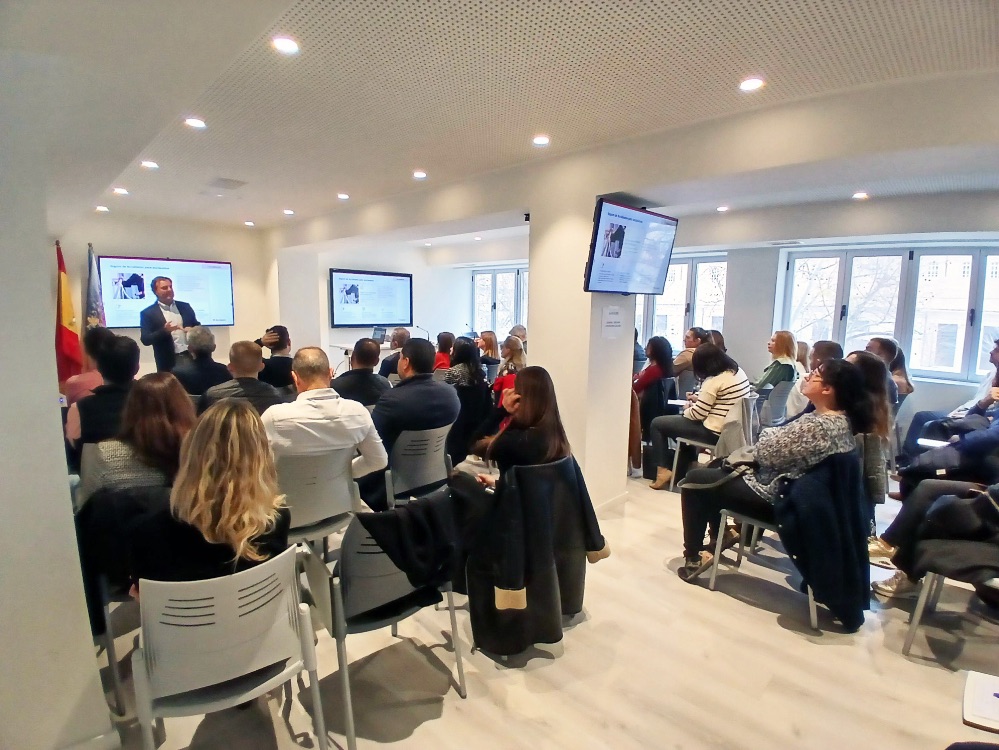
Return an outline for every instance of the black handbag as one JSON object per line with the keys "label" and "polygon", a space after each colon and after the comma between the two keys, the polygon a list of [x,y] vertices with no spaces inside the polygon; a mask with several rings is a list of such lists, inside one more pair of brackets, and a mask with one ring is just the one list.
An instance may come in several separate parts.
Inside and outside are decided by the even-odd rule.
{"label": "black handbag", "polygon": [[984,541],[993,537],[999,530],[999,507],[988,492],[973,490],[964,495],[946,495],[939,498],[929,508],[922,530],[922,538],[927,539],[948,539],[972,541]]}

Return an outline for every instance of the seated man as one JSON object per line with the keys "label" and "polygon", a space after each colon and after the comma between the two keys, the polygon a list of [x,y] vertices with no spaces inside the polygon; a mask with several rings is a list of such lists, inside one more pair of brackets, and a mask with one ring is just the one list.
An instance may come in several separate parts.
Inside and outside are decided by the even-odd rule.
{"label": "seated man", "polygon": [[132,339],[124,336],[115,336],[114,340],[106,343],[97,354],[97,368],[103,379],[103,384],[94,389],[92,395],[84,397],[69,408],[66,424],[66,437],[72,446],[84,443],[95,443],[117,436],[122,412],[135,377],[139,369],[139,345]]}
{"label": "seated man", "polygon": [[228,367],[233,379],[210,388],[202,395],[198,403],[198,413],[201,414],[217,401],[227,398],[241,398],[249,401],[259,414],[263,414],[268,407],[285,402],[285,398],[272,386],[259,380],[258,376],[264,366],[261,347],[252,341],[238,341],[231,346],[229,354],[230,361]]}
{"label": "seated man", "polygon": [[[821,340],[814,343],[809,359],[809,370],[815,370],[828,359],[843,359],[843,350],[841,345],[835,341]],[[799,377],[790,392],[786,404],[786,418],[791,418],[804,412],[810,403],[801,391],[805,378]]]}
{"label": "seated man", "polygon": [[914,414],[908,428],[901,450],[902,457],[911,459],[926,450],[916,442],[921,437],[930,437],[936,439],[947,439],[963,431],[960,421],[969,416],[993,416],[999,409],[999,351],[999,339],[997,339],[989,357],[990,364],[997,368],[997,372],[986,377],[980,385],[974,397],[949,413],[930,411],[921,411]]}
{"label": "seated man", "polygon": [[410,338],[410,333],[407,328],[398,327],[392,330],[390,341],[392,353],[383,360],[379,369],[379,375],[387,378],[390,374],[398,374],[398,363],[401,353],[402,348]]}
{"label": "seated man", "polygon": [[312,454],[347,448],[357,448],[360,454],[353,459],[352,476],[356,478],[386,467],[388,460],[387,453],[373,423],[370,413],[359,403],[342,397],[328,385],[332,373],[326,353],[317,347],[306,347],[298,351],[293,358],[292,377],[298,393],[295,402],[277,404],[263,413],[262,420],[270,443],[276,456]]}
{"label": "seated man", "polygon": [[[460,409],[460,403],[455,388],[445,383],[434,380],[432,375],[435,353],[433,344],[426,339],[410,339],[402,348],[398,362],[398,371],[402,380],[397,386],[384,393],[377,403],[372,414],[374,424],[390,457],[394,443],[402,432],[434,429],[455,423]],[[379,472],[368,476],[359,483],[362,499],[376,511],[387,508],[383,475]]]}
{"label": "seated man", "polygon": [[391,385],[385,377],[375,374],[373,370],[378,363],[380,348],[377,342],[370,338],[361,338],[356,343],[350,357],[351,369],[328,384],[343,398],[359,402],[366,407],[375,405],[384,392],[390,389]]}
{"label": "seated man", "polygon": [[287,388],[293,384],[291,373],[292,369],[291,341],[289,332],[285,326],[278,325],[268,328],[263,337],[255,341],[255,343],[270,350],[271,354],[264,362],[264,368],[259,375],[259,380],[276,388]]}
{"label": "seated man", "polygon": [[212,355],[216,348],[215,335],[205,326],[195,326],[187,333],[188,351],[193,358],[188,361],[180,361],[174,368],[172,372],[187,392],[192,395],[200,395],[212,387],[231,380],[232,376],[227,367],[213,359]]}
{"label": "seated man", "polygon": [[914,458],[908,465],[899,468],[900,482],[900,494],[889,494],[895,499],[905,500],[923,480],[935,478],[981,482],[989,484],[999,480],[999,476],[995,476],[997,461],[988,459],[999,451],[999,420],[993,420],[990,424],[981,416],[983,427],[952,437],[947,445],[930,449]]}

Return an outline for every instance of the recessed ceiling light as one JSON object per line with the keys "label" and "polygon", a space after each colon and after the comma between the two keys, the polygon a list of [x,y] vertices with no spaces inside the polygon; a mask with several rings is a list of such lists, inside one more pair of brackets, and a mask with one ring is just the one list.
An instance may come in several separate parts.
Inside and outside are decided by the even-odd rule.
{"label": "recessed ceiling light", "polygon": [[350,196],[348,194],[344,193],[338,193],[337,196],[339,200],[344,200],[342,201],[348,200]]}
{"label": "recessed ceiling light", "polygon": [[202,120],[198,118],[190,117],[185,119],[184,123],[190,127],[197,129],[202,129],[206,128],[206,123]]}
{"label": "recessed ceiling light", "polygon": [[295,212],[293,211],[295,210],[287,209],[283,209],[283,214],[287,216],[293,216]]}
{"label": "recessed ceiling light", "polygon": [[107,206],[99,205],[94,208],[98,212],[109,212],[109,208]]}
{"label": "recessed ceiling light", "polygon": [[422,170],[415,170],[413,173],[413,178],[417,180],[422,180],[427,178],[427,173]]}
{"label": "recessed ceiling light", "polygon": [[216,194],[215,197],[219,198],[223,198],[225,196],[222,194]]}
{"label": "recessed ceiling light", "polygon": [[296,41],[288,37],[276,37],[272,39],[272,46],[279,52],[286,55],[293,55],[298,53],[300,48]]}
{"label": "recessed ceiling light", "polygon": [[723,213],[729,211],[729,206],[718,206],[716,209],[717,212],[721,212]]}
{"label": "recessed ceiling light", "polygon": [[535,146],[542,147],[549,145],[550,141],[549,136],[545,135],[538,135],[534,137],[532,142]]}
{"label": "recessed ceiling light", "polygon": [[743,80],[739,85],[740,90],[744,92],[751,92],[756,91],[765,86],[765,82],[762,78],[756,77],[751,77]]}
{"label": "recessed ceiling light", "polygon": [[255,225],[253,221],[244,221],[244,225],[248,227],[254,227]]}
{"label": "recessed ceiling light", "polygon": [[128,190],[122,187],[115,187],[112,191],[115,195],[121,195],[119,196],[129,195]]}
{"label": "recessed ceiling light", "polygon": [[423,244],[427,247],[431,247],[433,243],[427,242]]}
{"label": "recessed ceiling light", "polygon": [[482,238],[479,236],[477,236],[473,238],[475,239],[473,240],[477,241],[481,241]]}
{"label": "recessed ceiling light", "polygon": [[869,198],[868,192],[858,191],[853,194],[852,197],[855,200],[865,200]]}
{"label": "recessed ceiling light", "polygon": [[143,160],[140,164],[141,167],[147,169],[154,170],[159,168],[158,162],[147,160]]}

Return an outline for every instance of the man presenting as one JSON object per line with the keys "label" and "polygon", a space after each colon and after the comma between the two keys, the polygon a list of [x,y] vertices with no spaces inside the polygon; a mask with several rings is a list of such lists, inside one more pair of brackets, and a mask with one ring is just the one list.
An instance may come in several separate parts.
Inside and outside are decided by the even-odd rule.
{"label": "man presenting", "polygon": [[141,341],[144,345],[152,346],[158,372],[170,372],[179,361],[189,361],[193,358],[188,352],[187,332],[190,328],[200,325],[193,309],[188,303],[175,300],[172,281],[169,277],[157,276],[151,281],[151,288],[157,299],[156,303],[142,310],[140,314]]}

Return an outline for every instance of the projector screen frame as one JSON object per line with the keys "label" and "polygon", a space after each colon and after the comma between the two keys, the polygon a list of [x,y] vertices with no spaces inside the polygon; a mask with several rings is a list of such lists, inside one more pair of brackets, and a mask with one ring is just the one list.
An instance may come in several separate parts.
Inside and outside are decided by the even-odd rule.
{"label": "projector screen frame", "polygon": [[[328,293],[330,324],[331,329],[351,328],[355,329],[362,328],[372,328],[376,326],[393,327],[413,327],[413,275],[410,273],[390,271],[379,271],[342,268],[328,268]],[[408,322],[384,321],[366,321],[362,323],[336,323],[334,313],[335,307],[333,273],[402,278],[408,279],[409,291]]]}
{"label": "projector screen frame", "polygon": [[[229,271],[229,283],[232,313],[231,317],[232,323],[216,323],[204,324],[210,327],[223,327],[230,328],[236,326],[235,307],[235,292],[232,265],[232,261],[205,259],[164,257],[108,255],[97,255],[98,274],[103,272],[101,265],[103,260],[112,260],[180,263],[213,264],[227,266]],[[127,330],[136,330],[141,328],[138,316],[136,324],[124,326],[118,325],[108,325],[108,328]],[[150,287],[146,300],[149,305],[156,303],[156,298]],[[106,302],[103,296],[103,276],[100,281],[102,304],[106,309]],[[178,298],[185,302],[182,288]],[[195,315],[200,311],[195,307]]]}

